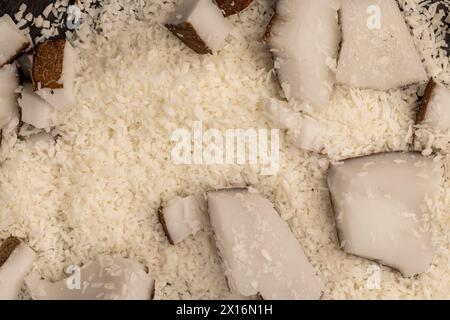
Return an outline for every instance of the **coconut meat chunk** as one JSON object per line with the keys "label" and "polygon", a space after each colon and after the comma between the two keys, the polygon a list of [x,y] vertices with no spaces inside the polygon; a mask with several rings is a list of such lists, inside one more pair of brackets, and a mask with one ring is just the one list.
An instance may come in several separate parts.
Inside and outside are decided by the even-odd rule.
{"label": "coconut meat chunk", "polygon": [[233,293],[249,296],[259,295],[265,299],[319,299],[325,287],[315,272],[295,237],[290,230],[288,226],[280,217],[274,208],[272,203],[257,193],[251,192],[246,189],[228,189],[226,190],[212,191],[207,193],[210,220],[215,233],[216,243],[223,262],[224,271],[230,288]]}
{"label": "coconut meat chunk", "polygon": [[74,92],[74,82],[76,70],[77,54],[71,44],[66,40],[50,40],[36,46],[35,53],[33,58],[32,79],[35,92],[51,105],[57,109],[61,109],[66,110],[72,108],[76,102]]}
{"label": "coconut meat chunk", "polygon": [[427,80],[427,75],[408,28],[395,0],[380,0],[375,2],[371,0],[342,0],[341,17],[343,36],[343,42],[337,69],[336,80],[338,84],[359,88],[372,89],[385,91],[407,85]]}
{"label": "coconut meat chunk", "polygon": [[14,64],[9,64],[11,65],[6,65],[0,68],[0,128],[2,128],[14,117],[18,117],[17,96],[16,91],[19,85],[18,78],[17,69]]}
{"label": "coconut meat chunk", "polygon": [[31,296],[34,300],[150,300],[153,298],[154,286],[154,280],[146,271],[144,266],[130,259],[119,258],[115,258],[107,256],[102,256],[87,264],[66,279],[56,282],[50,282],[40,279],[39,276],[33,274],[27,277],[25,281],[29,292]]}
{"label": "coconut meat chunk", "polygon": [[217,5],[222,11],[225,17],[238,13],[242,11],[248,7],[253,1],[254,0],[215,0],[215,1]]}
{"label": "coconut meat chunk", "polygon": [[22,111],[21,113],[22,121],[40,129],[50,128],[50,119],[52,110],[51,106],[33,91],[33,87],[29,82],[23,85],[21,97],[18,101]]}
{"label": "coconut meat chunk", "polygon": [[168,205],[161,208],[158,214],[165,233],[171,244],[176,244],[182,241],[191,235],[193,235],[199,231],[207,223],[206,218],[203,213],[199,201],[193,196],[189,196],[184,198],[178,198],[171,201]]}
{"label": "coconut meat chunk", "polygon": [[443,172],[442,163],[425,157],[418,153],[407,153],[393,152],[346,160],[337,164],[332,164],[328,178],[328,184],[334,209],[337,228],[340,242],[344,251],[358,256],[378,261],[383,264],[399,270],[406,278],[425,272],[431,263],[434,251],[430,235],[423,223],[424,218],[427,218],[426,202],[435,200],[439,193]]}
{"label": "coconut meat chunk", "polygon": [[276,7],[276,12],[267,29],[265,39],[273,56],[274,64],[278,79],[287,99],[311,104],[316,112],[328,108],[335,81],[335,76],[332,67],[337,57],[340,39],[340,34],[337,11],[339,6],[336,0],[321,0],[317,1],[303,0],[279,0]]}
{"label": "coconut meat chunk", "polygon": [[31,269],[36,255],[35,252],[19,239],[15,237],[8,237],[0,246],[0,300],[13,300],[17,299],[25,278]]}
{"label": "coconut meat chunk", "polygon": [[300,125],[297,129],[293,130],[294,137],[295,137],[293,142],[295,146],[301,149],[314,152],[319,153],[323,152],[325,145],[325,139],[326,129],[324,125],[315,120],[311,118],[303,118]]}
{"label": "coconut meat chunk", "polygon": [[9,15],[4,14],[0,19],[0,67],[13,62],[30,44],[28,39],[20,30],[15,24]]}
{"label": "coconut meat chunk", "polygon": [[190,48],[200,54],[211,54],[218,51],[224,46],[226,38],[232,29],[231,24],[226,20],[218,7],[210,0],[184,0],[169,19],[166,24],[167,28]]}
{"label": "coconut meat chunk", "polygon": [[428,84],[426,92],[419,114],[417,122],[425,124],[426,126],[434,131],[445,132],[450,129],[450,90],[442,84],[436,83],[432,80]]}

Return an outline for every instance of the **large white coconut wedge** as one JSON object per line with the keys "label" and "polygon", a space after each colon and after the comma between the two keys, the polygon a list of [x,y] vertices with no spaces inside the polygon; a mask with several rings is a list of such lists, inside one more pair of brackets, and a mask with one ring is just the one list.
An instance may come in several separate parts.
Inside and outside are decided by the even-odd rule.
{"label": "large white coconut wedge", "polygon": [[294,145],[301,149],[318,153],[322,153],[324,151],[325,145],[326,127],[317,121],[311,118],[303,118],[301,122],[299,127],[292,131],[294,136]]}
{"label": "large white coconut wedge", "polygon": [[198,200],[194,196],[190,196],[185,198],[178,198],[171,201],[168,205],[161,208],[158,213],[159,220],[169,241],[173,245],[179,243],[191,235],[193,235],[203,228],[207,221],[201,209],[201,206]]}
{"label": "large white coconut wedge", "polygon": [[339,4],[334,0],[320,0],[316,1],[306,0],[280,0],[277,5],[275,14],[267,29],[265,39],[269,46],[274,58],[274,64],[278,79],[288,99],[293,99],[299,102],[311,103],[318,112],[328,107],[335,79],[332,69],[333,62],[337,57],[340,37],[337,10]]}
{"label": "large white coconut wedge", "polygon": [[0,19],[0,67],[13,62],[30,44],[28,38],[23,34],[10,17],[11,16],[4,14]]}
{"label": "large white coconut wedge", "polygon": [[32,78],[34,89],[39,95],[51,105],[58,109],[68,109],[73,107],[76,102],[74,92],[74,81],[76,69],[77,54],[69,42],[65,40],[51,40],[36,46],[33,59]]}
{"label": "large white coconut wedge", "polygon": [[35,300],[151,300],[153,297],[154,285],[154,281],[150,275],[146,272],[146,268],[142,265],[132,260],[121,258],[114,258],[106,256],[102,256],[82,267],[78,272],[76,269],[70,270],[74,273],[68,278],[54,283],[42,280],[37,275],[31,275],[26,278],[26,284],[31,297]]}
{"label": "large white coconut wedge", "polygon": [[242,11],[248,7],[253,1],[254,0],[215,0],[215,1],[218,6],[222,11],[225,17],[238,13]]}
{"label": "large white coconut wedge", "polygon": [[280,217],[274,208],[271,202],[256,193],[250,192],[246,189],[227,189],[229,190],[212,191],[207,193],[210,220],[215,233],[217,245],[220,253],[230,289],[235,293],[245,296],[253,296],[258,294],[265,299],[317,299],[321,297],[324,286],[312,267],[295,237],[290,230],[288,226]]}
{"label": "large white coconut wedge", "polygon": [[431,129],[435,131],[445,132],[450,129],[450,90],[445,87],[444,85],[436,83],[431,79],[426,89],[422,104],[417,117],[417,124],[424,123]]}
{"label": "large white coconut wedge", "polygon": [[50,128],[50,119],[52,110],[51,106],[33,91],[33,86],[29,83],[25,83],[21,93],[21,97],[18,101],[22,111],[21,113],[22,121],[35,127],[41,129]]}
{"label": "large white coconut wedge", "polygon": [[334,208],[339,238],[344,251],[359,256],[379,261],[383,264],[399,270],[404,276],[408,277],[425,272],[431,263],[434,250],[430,240],[430,236],[422,224],[423,219],[426,214],[426,199],[434,200],[439,193],[443,172],[442,163],[433,161],[417,153],[386,153],[347,160],[342,163],[332,165],[328,178],[328,183]]}
{"label": "large white coconut wedge", "polygon": [[36,255],[34,251],[16,237],[8,237],[0,246],[0,300],[13,300],[17,299],[24,280],[31,268]]}
{"label": "large white coconut wedge", "polygon": [[11,65],[6,65],[0,68],[0,128],[2,128],[14,117],[18,117],[17,95],[16,91],[19,85],[18,80],[17,67],[13,64],[9,64]]}
{"label": "large white coconut wedge", "polygon": [[232,27],[230,23],[225,19],[220,10],[211,0],[184,0],[167,22],[166,27],[190,48],[200,54],[214,53],[221,49],[225,43],[225,39],[231,31]]}
{"label": "large white coconut wedge", "polygon": [[387,90],[427,80],[427,75],[406,24],[395,0],[342,0],[341,18],[343,33],[343,43],[338,64],[336,79],[337,83],[353,87],[380,90]]}

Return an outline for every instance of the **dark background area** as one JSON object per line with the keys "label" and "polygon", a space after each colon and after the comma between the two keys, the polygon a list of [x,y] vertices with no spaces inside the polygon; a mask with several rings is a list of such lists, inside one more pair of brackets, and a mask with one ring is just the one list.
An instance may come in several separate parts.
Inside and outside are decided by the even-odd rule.
{"label": "dark background area", "polygon": [[[27,13],[30,12],[32,13],[34,17],[41,15],[43,11],[50,3],[55,2],[54,0],[0,0],[0,16],[3,16],[5,14],[9,14],[14,21],[14,15],[19,9],[22,4],[26,4],[27,8],[23,16],[23,19]],[[32,22],[29,22],[20,29],[30,28],[30,35],[33,40],[40,35],[40,29],[32,26]],[[65,38],[65,32],[67,29],[64,22],[63,27],[59,28],[59,34],[56,38]],[[56,19],[51,12],[48,17],[43,19],[49,20],[52,22]],[[69,3],[70,5],[74,4],[75,0],[70,0]],[[65,20],[67,15],[65,14],[63,18]]]}

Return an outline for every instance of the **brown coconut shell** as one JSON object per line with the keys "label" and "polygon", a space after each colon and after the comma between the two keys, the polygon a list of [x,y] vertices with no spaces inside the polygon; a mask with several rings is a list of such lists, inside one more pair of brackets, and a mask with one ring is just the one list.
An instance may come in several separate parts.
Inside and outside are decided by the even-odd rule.
{"label": "brown coconut shell", "polygon": [[0,247],[0,267],[5,263],[15,249],[19,246],[21,242],[18,238],[11,236],[4,241]]}
{"label": "brown coconut shell", "polygon": [[61,83],[61,79],[63,70],[64,56],[64,52],[66,40],[61,39],[55,40],[47,41],[36,46],[36,47],[33,59],[32,79],[34,90],[41,88],[49,88],[54,89],[63,88],[63,84]]}
{"label": "brown coconut shell", "polygon": [[199,54],[212,54],[211,50],[200,37],[195,29],[191,23],[187,22],[183,22],[179,24],[166,24],[165,26],[178,38],[190,48]]}

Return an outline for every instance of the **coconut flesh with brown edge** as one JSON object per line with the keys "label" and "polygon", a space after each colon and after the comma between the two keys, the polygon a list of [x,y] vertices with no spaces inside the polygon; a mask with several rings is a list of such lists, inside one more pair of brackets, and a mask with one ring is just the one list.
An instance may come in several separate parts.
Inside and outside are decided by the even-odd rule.
{"label": "coconut flesh with brown edge", "polygon": [[248,7],[253,1],[254,0],[215,0],[215,1],[218,6],[222,11],[225,17],[238,13],[242,11]]}
{"label": "coconut flesh with brown edge", "polygon": [[36,46],[35,53],[33,58],[32,75],[32,79],[35,92],[54,107],[58,109],[71,109],[75,104],[74,86],[75,70],[77,58],[76,52],[68,41],[64,40],[50,40]]}
{"label": "coconut flesh with brown edge", "polygon": [[328,177],[328,184],[331,196],[340,243],[344,251],[361,257],[379,261],[384,264],[400,271],[406,278],[425,272],[431,263],[435,249],[432,244],[431,237],[422,222],[430,212],[426,208],[427,202],[434,200],[438,195],[443,175],[442,163],[425,157],[418,153],[407,153],[396,152],[385,153],[347,160],[332,165]]}
{"label": "coconut flesh with brown edge", "polygon": [[28,276],[25,282],[31,296],[35,300],[150,300],[153,298],[154,286],[154,280],[148,273],[146,267],[135,261],[128,259],[102,256],[90,262],[77,271],[77,267],[73,268],[71,277],[55,282],[51,282],[39,279],[39,276],[32,274]]}
{"label": "coconut flesh with brown edge", "polygon": [[184,0],[168,20],[166,26],[170,31],[190,48],[200,54],[211,54],[216,52],[221,49],[225,42],[226,38],[231,31],[232,27],[228,21],[224,18],[219,8],[210,0]]}
{"label": "coconut flesh with brown edge", "polygon": [[200,202],[193,196],[189,196],[184,198],[178,198],[174,199],[164,206],[159,209],[158,216],[159,220],[170,243],[174,245],[182,241],[191,235],[196,233],[207,223],[206,218],[202,212]]}
{"label": "coconut flesh with brown edge", "polygon": [[0,246],[0,300],[13,300],[17,299],[24,280],[26,276],[31,269],[34,259],[36,255],[35,252],[19,239],[15,237],[8,237]]}
{"label": "coconut flesh with brown edge", "polygon": [[14,23],[10,16],[5,14],[0,19],[0,67],[12,62],[31,44],[27,38]]}
{"label": "coconut flesh with brown edge", "polygon": [[215,235],[217,245],[230,289],[234,292],[248,297],[259,295],[266,300],[273,299],[320,299],[325,286],[317,275],[298,242],[286,223],[281,218],[274,208],[272,203],[257,193],[246,189],[226,189],[207,192],[209,216]]}
{"label": "coconut flesh with brown edge", "polygon": [[435,82],[431,79],[426,89],[425,95],[417,118],[417,125],[422,123],[434,131],[445,132],[450,129],[450,90],[443,85]]}
{"label": "coconut flesh with brown edge", "polygon": [[334,84],[334,74],[331,68],[337,56],[340,37],[337,11],[339,6],[338,2],[334,0],[322,0],[318,1],[302,0],[280,0],[277,4],[275,14],[267,29],[265,39],[273,56],[274,64],[278,79],[287,99],[311,104],[314,110],[320,111],[328,107]]}

